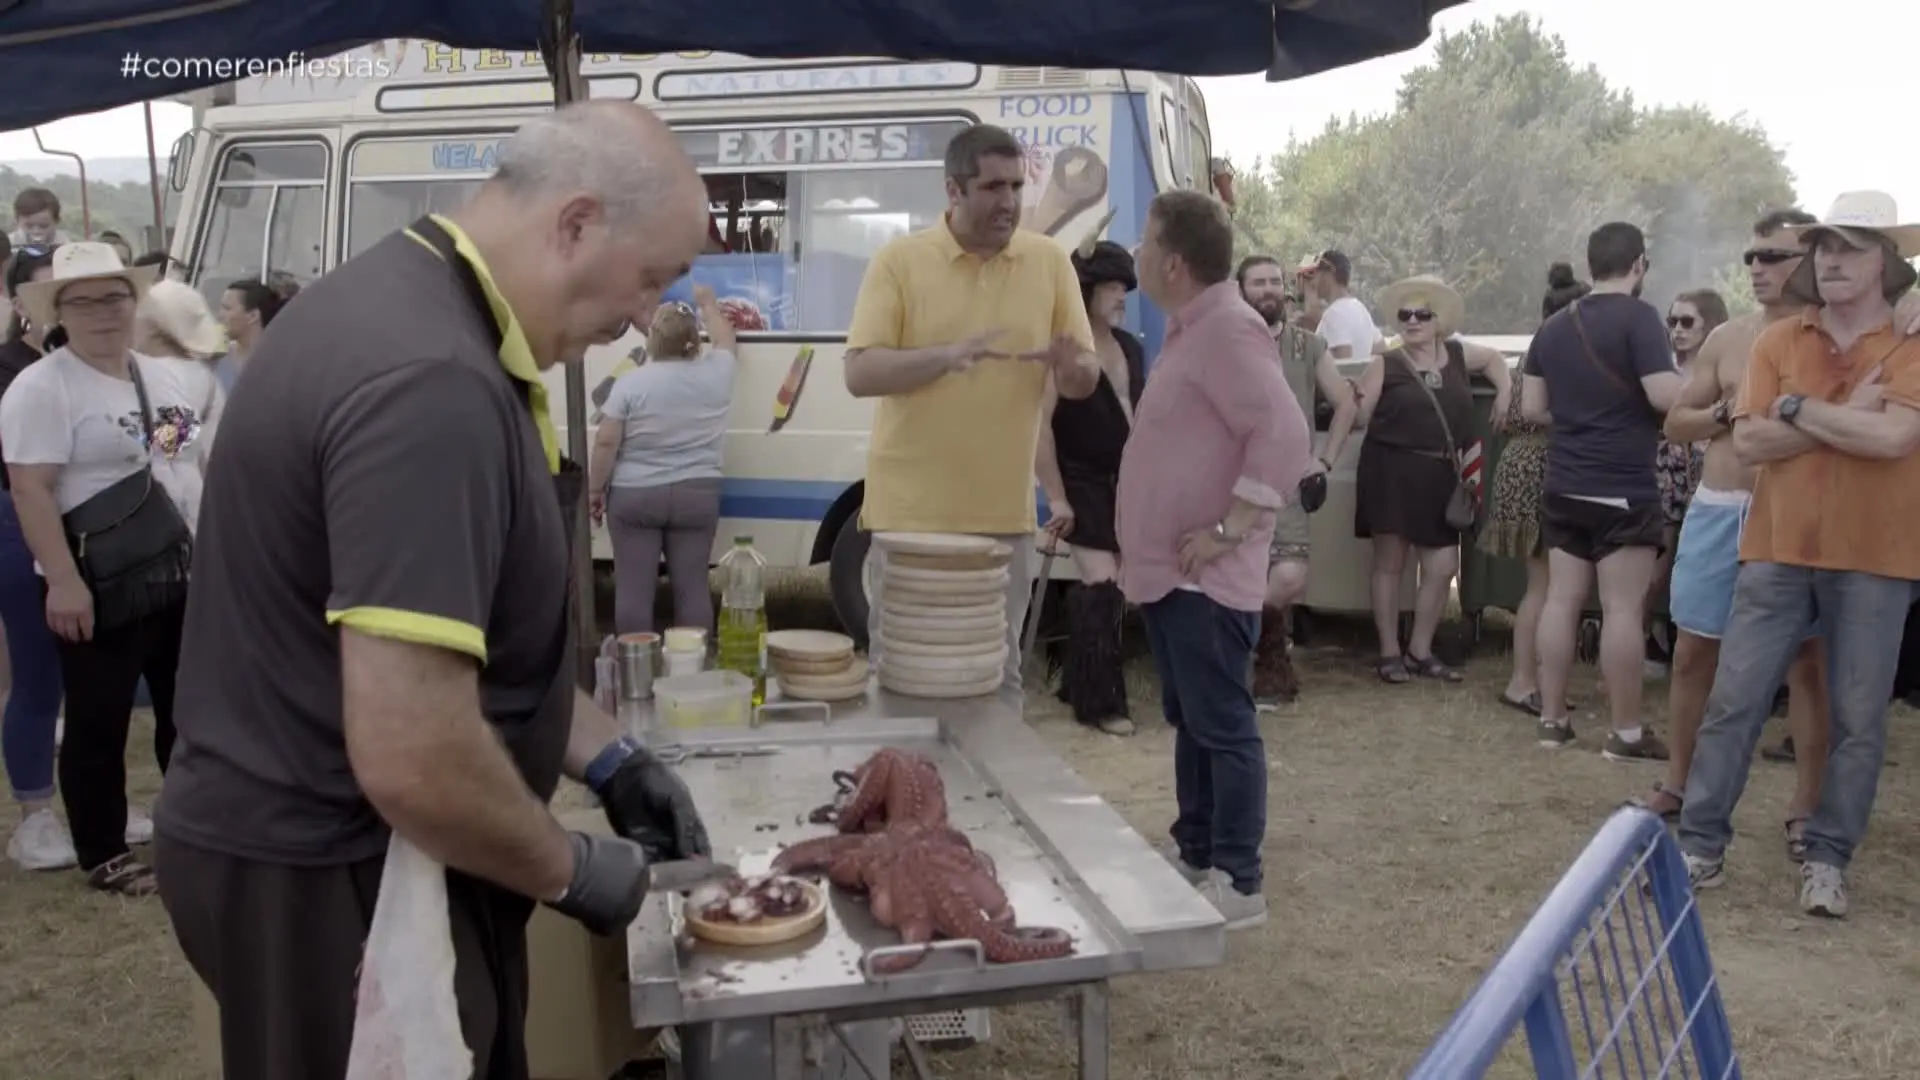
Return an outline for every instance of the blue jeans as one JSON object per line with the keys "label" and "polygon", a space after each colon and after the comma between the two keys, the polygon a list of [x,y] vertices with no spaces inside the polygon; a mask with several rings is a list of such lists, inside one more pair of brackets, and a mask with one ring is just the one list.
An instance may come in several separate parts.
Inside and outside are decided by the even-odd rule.
{"label": "blue jeans", "polygon": [[12,682],[0,727],[0,752],[16,800],[46,800],[54,795],[55,729],[62,702],[62,678],[55,638],[46,623],[42,584],[34,569],[34,559],[25,542],[10,494],[0,491],[0,623],[4,624]]}
{"label": "blue jeans", "polygon": [[1262,884],[1261,846],[1266,828],[1267,764],[1249,680],[1251,658],[1259,633],[1260,614],[1227,609],[1201,593],[1178,589],[1141,609],[1162,688],[1163,714],[1176,733],[1174,757],[1178,816],[1170,831],[1183,860],[1193,867],[1221,869],[1241,893],[1258,893]]}
{"label": "blue jeans", "polygon": [[1806,627],[1815,623],[1826,644],[1832,728],[1820,802],[1804,829],[1808,861],[1845,869],[1866,832],[1884,759],[1887,715],[1906,615],[1914,597],[1913,582],[1864,573],[1816,570],[1773,563],[1743,563],[1687,782],[1680,820],[1680,844],[1690,855],[1718,859],[1732,839],[1731,815],[1745,787],[1754,749]]}

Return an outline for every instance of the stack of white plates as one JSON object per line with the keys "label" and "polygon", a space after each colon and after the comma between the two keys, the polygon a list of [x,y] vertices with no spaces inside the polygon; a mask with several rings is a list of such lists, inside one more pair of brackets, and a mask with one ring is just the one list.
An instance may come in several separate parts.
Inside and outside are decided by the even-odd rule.
{"label": "stack of white plates", "polygon": [[853,640],[845,635],[815,630],[788,630],[769,633],[766,638],[767,658],[784,696],[789,699],[833,702],[854,699],[865,692],[869,675],[869,663],[855,655]]}
{"label": "stack of white plates", "polygon": [[979,536],[911,533],[879,533],[872,538],[882,553],[882,572],[874,601],[881,606],[876,644],[880,685],[893,692],[923,698],[959,698],[991,694],[1001,686],[1008,648],[1006,598],[1011,550],[1004,544]]}

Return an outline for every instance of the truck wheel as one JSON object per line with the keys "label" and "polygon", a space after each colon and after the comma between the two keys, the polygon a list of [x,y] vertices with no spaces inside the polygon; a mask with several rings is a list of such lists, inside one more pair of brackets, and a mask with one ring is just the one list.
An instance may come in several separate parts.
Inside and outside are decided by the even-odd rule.
{"label": "truck wheel", "polygon": [[857,512],[844,522],[836,536],[830,553],[829,570],[830,593],[835,614],[845,633],[854,639],[857,648],[867,647],[869,608],[866,575],[866,566],[871,543],[871,534],[861,529]]}

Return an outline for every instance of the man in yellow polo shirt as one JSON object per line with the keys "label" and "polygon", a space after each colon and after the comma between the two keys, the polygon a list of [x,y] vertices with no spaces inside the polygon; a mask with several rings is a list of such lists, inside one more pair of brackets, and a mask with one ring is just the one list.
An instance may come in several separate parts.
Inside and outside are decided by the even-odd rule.
{"label": "man in yellow polo shirt", "polygon": [[[944,157],[949,210],[941,223],[891,242],[875,254],[862,283],[848,333],[844,380],[854,397],[877,397],[861,522],[865,530],[972,534],[998,537],[1014,550],[1005,604],[1008,629],[1005,689],[1020,691],[1019,635],[1031,590],[1035,495],[1034,461],[1044,396],[1050,382],[1059,396],[1074,399],[1090,396],[1099,381],[1091,334],[1077,276],[1066,250],[1046,237],[1018,229],[1026,172],[1022,147],[1008,131],[979,124],[954,137]],[[869,639],[877,639],[882,604],[869,611]]]}

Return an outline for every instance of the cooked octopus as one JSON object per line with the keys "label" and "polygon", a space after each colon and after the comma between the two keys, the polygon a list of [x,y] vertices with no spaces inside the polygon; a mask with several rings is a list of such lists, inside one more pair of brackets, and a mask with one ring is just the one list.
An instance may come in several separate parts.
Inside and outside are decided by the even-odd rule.
{"label": "cooked octopus", "polygon": [[784,918],[804,913],[809,903],[807,887],[799,881],[782,873],[749,879],[737,877],[728,880],[714,895],[702,897],[700,917],[710,922],[756,923],[764,919]]}

